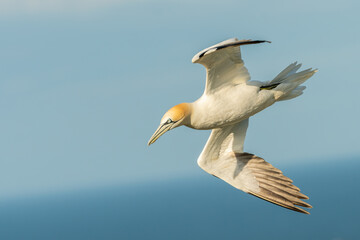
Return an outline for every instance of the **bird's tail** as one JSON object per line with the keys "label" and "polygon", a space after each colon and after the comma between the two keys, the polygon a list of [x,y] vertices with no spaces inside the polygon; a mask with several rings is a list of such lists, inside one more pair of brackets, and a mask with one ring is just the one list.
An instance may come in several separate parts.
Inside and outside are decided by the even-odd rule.
{"label": "bird's tail", "polygon": [[275,91],[275,100],[280,101],[291,99],[301,95],[306,87],[304,86],[299,86],[303,83],[313,75],[318,70],[310,68],[297,73],[297,70],[302,66],[296,62],[291,64],[287,67],[281,72],[270,82],[265,86],[262,87],[262,89],[271,89]]}

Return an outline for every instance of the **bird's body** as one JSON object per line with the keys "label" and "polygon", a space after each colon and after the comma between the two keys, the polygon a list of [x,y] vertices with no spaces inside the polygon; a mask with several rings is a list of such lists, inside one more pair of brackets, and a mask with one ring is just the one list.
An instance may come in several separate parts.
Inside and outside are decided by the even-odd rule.
{"label": "bird's body", "polygon": [[274,94],[269,91],[260,91],[258,86],[244,84],[240,84],[235,86],[228,86],[208,95],[204,94],[196,101],[190,104],[193,110],[191,115],[189,127],[197,129],[212,129],[222,127],[236,123],[248,118],[253,115],[271,105],[275,102]]}
{"label": "bird's body", "polygon": [[296,63],[291,64],[276,76],[273,80],[266,82],[250,81],[250,76],[241,58],[240,45],[255,44],[267,41],[258,41],[230,39],[205,49],[193,57],[193,63],[199,63],[205,66],[207,70],[207,79],[204,93],[199,99],[192,103],[182,103],[171,108],[163,117],[159,127],[151,138],[148,144],[152,144],[163,134],[167,131],[182,125],[197,129],[212,129],[210,137],[198,159],[199,166],[209,173],[225,181],[235,187],[246,192],[273,203],[292,210],[304,213],[308,212],[296,206],[312,207],[300,199],[309,199],[304,194],[300,193],[300,189],[292,185],[292,181],[283,175],[281,171],[257,156],[242,151],[249,119],[253,115],[279,101],[291,99],[301,95],[305,87],[300,85],[313,75],[317,70],[308,69],[297,73],[301,65]]}

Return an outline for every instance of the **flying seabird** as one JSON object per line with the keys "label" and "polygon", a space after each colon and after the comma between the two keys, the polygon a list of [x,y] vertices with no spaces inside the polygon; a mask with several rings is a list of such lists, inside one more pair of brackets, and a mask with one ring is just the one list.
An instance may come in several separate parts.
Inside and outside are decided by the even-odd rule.
{"label": "flying seabird", "polygon": [[161,120],[160,125],[150,139],[148,145],[154,143],[161,135],[170,130],[183,125],[191,128],[204,130],[208,129],[212,130],[209,138],[197,161],[199,166],[207,172],[223,180],[236,188],[260,198],[288,209],[307,214],[310,214],[298,206],[310,208],[312,207],[302,199],[309,199],[306,195],[300,193],[300,189],[292,184],[292,180],[284,175],[281,171],[260,157],[243,151],[243,145],[250,117],[279,101],[288,100],[300,96],[306,87],[301,85],[317,71],[310,68],[299,72],[301,65],[296,62],[291,64],[278,74],[273,80],[266,82],[250,81],[250,76],[241,57],[240,46],[268,42],[263,40],[240,40],[232,38],[205,49],[194,56],[191,62],[202,64],[206,69],[207,74],[205,90],[202,96],[194,102],[178,104],[167,111]]}

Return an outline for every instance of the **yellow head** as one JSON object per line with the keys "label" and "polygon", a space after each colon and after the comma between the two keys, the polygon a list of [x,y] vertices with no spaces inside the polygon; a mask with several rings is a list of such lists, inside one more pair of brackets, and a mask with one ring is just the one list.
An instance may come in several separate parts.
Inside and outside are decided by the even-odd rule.
{"label": "yellow head", "polygon": [[155,142],[158,138],[166,132],[172,129],[182,125],[187,124],[186,123],[191,112],[191,108],[190,104],[186,103],[182,103],[173,107],[167,111],[164,115],[161,120],[160,125],[150,139],[148,143],[148,145],[150,145]]}

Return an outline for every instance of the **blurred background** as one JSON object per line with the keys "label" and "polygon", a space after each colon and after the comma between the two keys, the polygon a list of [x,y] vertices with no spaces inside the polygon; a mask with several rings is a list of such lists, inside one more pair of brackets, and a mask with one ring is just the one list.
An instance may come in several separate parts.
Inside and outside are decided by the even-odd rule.
{"label": "blurred background", "polygon": [[[354,0],[330,1],[249,1],[201,1],[56,0],[50,1],[28,0],[0,0],[0,239],[229,239],[242,237],[246,239],[355,239],[360,233],[358,227],[360,211],[357,204],[360,199],[358,170],[360,166],[359,129],[360,116],[357,63],[360,52],[359,2]],[[202,94],[205,83],[205,69],[200,65],[191,63],[191,58],[202,49],[232,37],[271,40],[272,44],[263,44],[242,47],[242,56],[253,80],[270,80],[294,60],[303,63],[303,69],[311,67],[320,69],[306,84],[307,88],[302,96],[296,99],[276,104],[251,118],[244,150],[258,155],[282,170],[310,197],[309,203],[313,205],[310,216],[303,216],[247,195],[210,176],[198,167],[196,161],[209,135],[210,131],[196,131],[182,127],[166,134],[150,147],[146,145],[164,113],[175,104],[194,101]]]}

